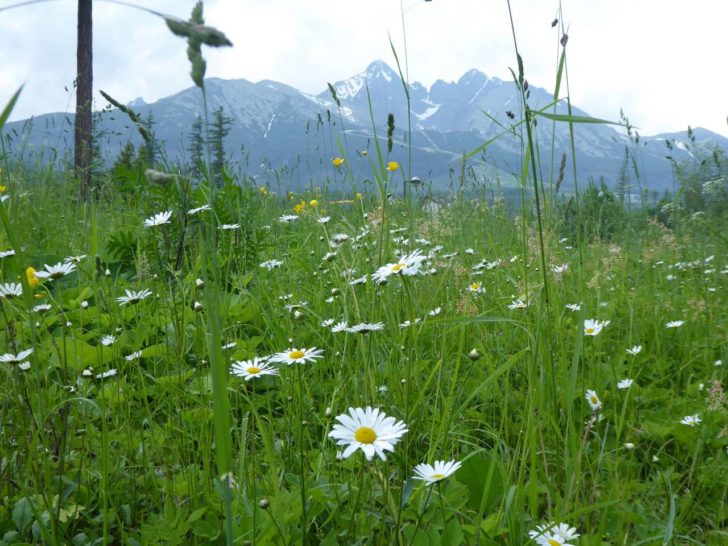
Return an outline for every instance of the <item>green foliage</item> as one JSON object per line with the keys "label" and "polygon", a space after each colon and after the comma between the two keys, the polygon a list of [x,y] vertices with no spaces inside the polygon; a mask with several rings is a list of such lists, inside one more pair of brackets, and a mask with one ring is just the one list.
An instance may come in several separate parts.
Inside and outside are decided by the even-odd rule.
{"label": "green foliage", "polygon": [[584,240],[611,240],[618,234],[622,233],[625,227],[626,213],[620,200],[602,181],[599,186],[590,181],[589,186],[579,194],[579,200],[580,216],[577,215],[577,206],[573,197],[563,200],[559,205],[562,236],[573,240],[577,240],[577,230],[581,229]]}

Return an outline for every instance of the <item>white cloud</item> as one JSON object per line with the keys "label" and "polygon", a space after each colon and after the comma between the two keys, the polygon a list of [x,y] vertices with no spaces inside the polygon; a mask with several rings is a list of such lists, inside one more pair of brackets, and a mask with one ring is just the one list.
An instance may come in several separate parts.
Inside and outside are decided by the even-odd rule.
{"label": "white cloud", "polygon": [[[684,129],[689,123],[726,134],[728,72],[722,69],[721,57],[728,48],[728,35],[722,26],[728,18],[728,1],[706,0],[690,3],[674,0],[612,0],[606,2],[563,0],[564,18],[570,38],[567,48],[572,101],[594,116],[616,119],[621,107],[643,134]],[[209,77],[280,80],[312,94],[325,90],[327,81],[342,80],[364,69],[372,61],[380,58],[394,66],[388,32],[404,62],[400,1],[378,0],[333,2],[329,0],[209,0],[204,4],[207,23],[223,30],[236,46],[232,49],[206,50]],[[500,0],[402,0],[405,16],[410,79],[430,86],[436,79],[455,80],[472,67],[491,75],[510,80],[509,68],[516,65],[506,3]],[[75,2],[53,2],[0,12],[0,59],[0,105],[23,81],[27,84],[13,120],[48,111],[73,111],[72,87],[75,65]],[[184,41],[171,35],[161,19],[140,11],[98,2],[94,4],[95,86],[126,102],[140,96],[150,102],[190,86]],[[530,84],[552,89],[556,72],[559,32],[549,25],[557,15],[558,3],[539,0],[512,2],[519,48]],[[144,4],[153,9],[187,18],[194,0],[160,0]],[[97,106],[105,105],[96,94]]]}

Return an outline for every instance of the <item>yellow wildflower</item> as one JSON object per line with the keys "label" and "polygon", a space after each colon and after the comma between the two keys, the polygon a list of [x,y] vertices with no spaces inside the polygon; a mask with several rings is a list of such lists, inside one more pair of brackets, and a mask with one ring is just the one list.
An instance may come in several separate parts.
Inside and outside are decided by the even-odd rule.
{"label": "yellow wildflower", "polygon": [[397,171],[399,168],[399,163],[395,161],[389,161],[387,165],[387,170],[393,172]]}
{"label": "yellow wildflower", "polygon": [[6,191],[8,189],[7,186],[1,185],[0,186],[0,193],[2,193]]}
{"label": "yellow wildflower", "polygon": [[266,186],[262,186],[258,188],[260,193],[263,195],[267,195],[268,194],[268,190]]}
{"label": "yellow wildflower", "polygon": [[26,272],[28,283],[31,288],[36,288],[39,284],[39,279],[36,277],[35,272],[36,271],[33,267],[29,266],[28,268],[27,266]]}
{"label": "yellow wildflower", "polygon": [[303,200],[301,202],[296,205],[295,205],[293,209],[296,214],[300,214],[305,208],[306,206],[306,202],[307,201]]}
{"label": "yellow wildflower", "polygon": [[340,157],[337,157],[332,160],[332,165],[335,167],[339,167],[343,164],[345,160],[344,159]]}
{"label": "yellow wildflower", "polygon": [[356,193],[355,198],[358,200],[362,199],[363,195],[360,193]]}
{"label": "yellow wildflower", "polygon": [[314,208],[318,206],[319,204],[318,200],[314,199],[313,199],[309,202],[309,206]]}

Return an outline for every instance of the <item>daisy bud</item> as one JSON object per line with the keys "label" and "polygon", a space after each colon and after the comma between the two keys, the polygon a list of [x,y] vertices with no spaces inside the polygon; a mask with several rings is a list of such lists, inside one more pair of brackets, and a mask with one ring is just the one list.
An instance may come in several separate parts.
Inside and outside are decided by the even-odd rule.
{"label": "daisy bud", "polygon": [[110,269],[107,268],[105,271],[105,275],[107,276],[111,276],[111,272]]}
{"label": "daisy bud", "polygon": [[630,450],[634,449],[635,446],[634,443],[626,442],[628,443],[624,443],[624,448],[628,450]]}
{"label": "daisy bud", "polygon": [[203,310],[203,306],[199,301],[195,301],[193,304],[193,310],[198,312]]}
{"label": "daisy bud", "polygon": [[197,278],[195,282],[197,288],[200,288],[204,286],[204,282],[202,279],[198,278]]}
{"label": "daisy bud", "polygon": [[478,350],[474,348],[468,353],[468,357],[469,357],[471,361],[476,361],[480,359],[481,355]]}
{"label": "daisy bud", "polygon": [[299,320],[303,318],[304,318],[304,313],[301,312],[297,310],[294,313],[294,319]]}
{"label": "daisy bud", "polygon": [[82,309],[86,309],[90,306],[89,305],[88,301],[84,300],[85,301],[82,301],[80,305]]}
{"label": "daisy bud", "polygon": [[269,504],[270,504],[268,500],[264,498],[259,501],[259,507],[264,510],[269,508]]}
{"label": "daisy bud", "polygon": [[331,294],[334,295],[338,295],[340,292],[341,291],[337,288],[332,288],[331,290]]}
{"label": "daisy bud", "polygon": [[325,410],[325,417],[331,417],[332,413],[332,409],[331,407],[327,407]]}

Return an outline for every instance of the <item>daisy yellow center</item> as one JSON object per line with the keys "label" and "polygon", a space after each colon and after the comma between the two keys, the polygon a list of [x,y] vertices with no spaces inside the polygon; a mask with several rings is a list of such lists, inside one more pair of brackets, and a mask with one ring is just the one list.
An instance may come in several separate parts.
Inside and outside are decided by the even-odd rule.
{"label": "daisy yellow center", "polygon": [[404,268],[404,265],[400,263],[393,265],[391,269],[393,270],[391,271],[397,272]]}
{"label": "daisy yellow center", "polygon": [[259,374],[261,370],[260,368],[255,366],[252,366],[247,369],[247,372],[252,375]]}
{"label": "daisy yellow center", "polygon": [[593,334],[595,331],[595,329],[593,328],[586,328],[585,331],[585,333],[589,334]]}
{"label": "daisy yellow center", "polygon": [[368,427],[361,427],[355,431],[354,436],[356,441],[365,444],[372,444],[376,440],[377,436],[376,432],[372,428]]}
{"label": "daisy yellow center", "polygon": [[478,290],[480,288],[480,284],[478,283],[475,283],[471,284],[471,289],[474,290]]}
{"label": "daisy yellow center", "polygon": [[555,539],[551,538],[549,538],[548,541],[549,546],[562,546],[562,543]]}
{"label": "daisy yellow center", "polygon": [[440,480],[446,477],[444,474],[440,473],[436,473],[431,475],[431,478],[435,480]]}
{"label": "daisy yellow center", "polygon": [[298,350],[294,350],[289,353],[289,358],[292,359],[299,359],[304,357],[305,355],[304,351]]}
{"label": "daisy yellow center", "polygon": [[599,403],[599,398],[593,395],[590,398],[591,403],[596,405],[597,404]]}

